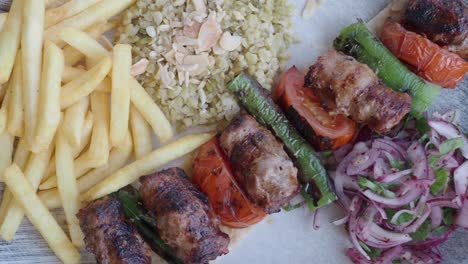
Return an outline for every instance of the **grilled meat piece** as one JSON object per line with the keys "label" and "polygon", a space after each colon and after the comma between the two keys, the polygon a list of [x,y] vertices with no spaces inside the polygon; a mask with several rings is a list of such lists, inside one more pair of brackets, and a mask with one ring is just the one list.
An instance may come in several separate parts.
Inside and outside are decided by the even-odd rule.
{"label": "grilled meat piece", "polygon": [[410,30],[420,33],[424,33],[429,39],[441,45],[457,45],[462,43],[467,38],[468,32],[468,28],[467,7],[463,0],[410,0],[403,18],[403,25]]}
{"label": "grilled meat piece", "polygon": [[151,250],[137,231],[136,227],[126,220],[122,210],[122,206],[119,200],[111,197],[106,197],[92,202],[78,212],[78,216],[81,228],[85,236],[86,248],[94,254],[98,263],[107,264],[142,264],[151,263]]}
{"label": "grilled meat piece", "polygon": [[219,221],[215,216],[209,206],[207,198],[195,185],[191,183],[182,169],[178,168],[171,168],[141,178],[140,194],[144,205],[151,215],[157,219],[157,227],[161,237],[176,253],[185,263],[207,263],[219,256],[228,252],[229,236],[219,230]]}
{"label": "grilled meat piece", "polygon": [[411,109],[411,98],[408,94],[397,92],[383,85],[376,74],[366,65],[360,63],[353,58],[342,53],[333,50],[321,56],[315,64],[311,66],[305,80],[305,86],[314,90],[315,94],[320,98],[325,107],[330,111],[334,111],[349,116],[356,122],[366,124],[375,131],[381,133],[385,133],[398,124]]}
{"label": "grilled meat piece", "polygon": [[299,187],[297,176],[297,170],[284,150],[282,145],[269,130],[260,125],[253,117],[247,114],[241,114],[232,120],[229,125],[220,136],[220,144],[222,148],[229,160],[233,170],[235,178],[238,183],[252,202],[269,213],[277,212],[298,193]]}

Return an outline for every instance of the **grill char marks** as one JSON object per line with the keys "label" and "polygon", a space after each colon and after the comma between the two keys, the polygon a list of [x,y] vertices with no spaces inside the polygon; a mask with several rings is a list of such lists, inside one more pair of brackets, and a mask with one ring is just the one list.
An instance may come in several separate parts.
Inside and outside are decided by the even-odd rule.
{"label": "grill char marks", "polygon": [[188,180],[187,176],[183,170],[179,168],[171,168],[151,175],[145,176],[140,179],[141,184],[140,191],[143,203],[151,215],[157,219],[157,228],[162,239],[170,246],[174,249],[178,257],[182,259],[185,263],[207,263],[219,256],[228,252],[229,237],[219,229],[219,221],[214,215],[208,204],[207,197]]}
{"label": "grill char marks", "polygon": [[85,236],[86,248],[94,254],[98,263],[107,264],[147,264],[151,263],[151,250],[139,234],[134,226],[125,219],[120,201],[111,197],[106,197],[99,200],[93,201],[78,213],[81,228]]}
{"label": "grill char marks", "polygon": [[236,181],[252,202],[269,213],[277,212],[298,193],[299,187],[297,176],[297,170],[283,148],[283,146],[273,135],[270,131],[262,126],[251,116],[247,114],[242,114],[233,119],[229,125],[220,136],[221,147],[228,158],[233,170]]}
{"label": "grill char marks", "polygon": [[462,43],[467,38],[468,30],[468,22],[466,13],[468,13],[467,7],[463,2],[463,0],[410,0],[403,19],[403,25],[410,30],[421,33],[423,33],[431,40],[441,45],[457,45]]}
{"label": "grill char marks", "polygon": [[314,89],[314,93],[321,99],[324,107],[331,111],[349,116],[356,122],[366,124],[375,131],[381,133],[385,133],[398,124],[411,109],[411,97],[407,94],[397,92],[383,85],[375,73],[366,65],[360,63],[353,58],[333,50],[321,56],[313,66],[311,66],[305,80],[305,86],[311,89]]}

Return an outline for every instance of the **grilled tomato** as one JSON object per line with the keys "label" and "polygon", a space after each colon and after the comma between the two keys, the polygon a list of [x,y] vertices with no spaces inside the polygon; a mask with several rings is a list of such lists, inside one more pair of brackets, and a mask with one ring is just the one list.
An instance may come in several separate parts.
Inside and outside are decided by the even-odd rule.
{"label": "grilled tomato", "polygon": [[219,140],[215,136],[213,139],[201,146],[193,163],[193,180],[208,197],[210,203],[214,211],[220,218],[223,224],[235,228],[245,228],[258,222],[266,216],[265,212],[250,202],[236,182],[229,164],[224,154],[219,146]]}
{"label": "grilled tomato", "polygon": [[290,120],[306,139],[316,148],[322,150],[326,150],[335,149],[351,141],[354,136],[356,128],[356,123],[343,115],[332,115],[325,109],[321,106],[320,101],[314,94],[312,89],[304,88],[304,74],[300,72],[296,67],[291,67],[283,76],[279,84],[274,93],[274,98],[284,111]]}
{"label": "grilled tomato", "polygon": [[458,83],[463,79],[468,69],[468,63],[458,55],[447,50],[441,47],[422,36],[406,30],[399,24],[388,19],[384,25],[381,35],[381,39],[384,44],[394,55],[414,68],[418,75],[429,81],[447,88],[455,88]]}

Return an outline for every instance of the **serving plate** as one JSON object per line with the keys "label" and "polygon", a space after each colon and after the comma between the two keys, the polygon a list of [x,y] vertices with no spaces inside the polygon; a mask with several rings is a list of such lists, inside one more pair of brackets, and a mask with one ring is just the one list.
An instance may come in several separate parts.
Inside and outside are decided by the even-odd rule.
{"label": "serving plate", "polygon": [[[223,264],[252,263],[258,264],[267,263],[271,264],[294,263],[351,263],[344,254],[346,248],[350,247],[346,232],[342,226],[334,226],[331,222],[341,217],[342,213],[337,205],[332,205],[319,211],[314,224],[313,214],[303,207],[291,212],[282,212],[268,217],[245,233],[245,237],[233,247],[228,255],[219,258],[214,262]],[[301,38],[301,42],[292,46],[290,50],[292,56],[287,66],[295,65],[300,69],[305,69],[308,65],[312,64],[319,55],[331,48],[331,43],[338,33],[340,29],[354,22],[359,18],[368,21],[387,5],[391,0],[326,0],[311,18],[304,20],[300,14],[305,0],[290,0],[296,7],[294,14],[295,30],[297,35]],[[60,263],[40,235],[25,218],[12,244],[0,240],[0,263]],[[462,113],[460,122],[464,130],[468,132],[468,80],[466,79],[454,90],[444,90],[429,111],[444,111],[450,109],[460,109]],[[441,247],[444,257],[444,263],[468,263],[468,231],[460,231]],[[95,263],[94,257],[90,254],[83,252],[82,263]],[[59,209],[53,212],[61,225],[65,224],[63,214]],[[185,163],[182,159],[170,165]],[[153,263],[162,263],[157,258]],[[0,185],[0,194],[4,186]]]}

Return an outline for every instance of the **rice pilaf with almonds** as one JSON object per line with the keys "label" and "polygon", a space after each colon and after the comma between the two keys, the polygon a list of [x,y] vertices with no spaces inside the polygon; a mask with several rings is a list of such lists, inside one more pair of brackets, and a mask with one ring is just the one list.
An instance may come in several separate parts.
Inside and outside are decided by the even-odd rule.
{"label": "rice pilaf with almonds", "polygon": [[242,71],[247,71],[262,83],[266,88],[270,89],[274,78],[288,58],[287,48],[293,41],[291,14],[293,9],[287,0],[246,0],[228,1],[218,0],[214,1],[194,0],[138,0],[135,5],[127,10],[123,16],[119,42],[132,44],[135,62],[148,62],[144,74],[139,75],[138,79],[161,107],[171,121],[179,130],[198,125],[207,125],[230,119],[238,112],[239,108],[232,94],[225,89],[225,84]]}

